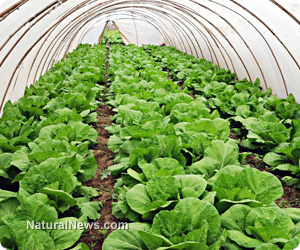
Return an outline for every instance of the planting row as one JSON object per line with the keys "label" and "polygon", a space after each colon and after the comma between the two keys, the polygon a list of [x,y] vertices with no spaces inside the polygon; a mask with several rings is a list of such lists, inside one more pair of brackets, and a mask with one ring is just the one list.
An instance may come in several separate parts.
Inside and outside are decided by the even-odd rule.
{"label": "planting row", "polygon": [[240,138],[239,146],[245,150],[253,152],[262,157],[265,163],[269,165],[271,169],[277,172],[281,171],[281,175],[289,175],[282,179],[287,184],[300,188],[300,181],[298,177],[300,170],[300,107],[297,103],[291,93],[287,98],[281,99],[272,94],[272,90],[268,89],[262,93],[258,78],[254,83],[246,79],[236,82],[235,75],[223,69],[219,71],[216,65],[211,66],[209,62],[202,59],[200,65],[198,59],[169,47],[160,48],[155,46],[145,46],[145,51],[152,55],[156,62],[160,62],[164,68],[170,71],[173,79],[189,89],[195,96],[199,96],[206,99],[207,107],[213,110],[218,110],[223,118],[230,122],[232,131]]}
{"label": "planting row", "polygon": [[[114,107],[116,114],[114,118],[115,124],[106,129],[112,134],[108,146],[117,153],[114,166],[110,167],[112,174],[121,176],[115,186],[118,199],[113,208],[114,216],[131,222],[129,231],[114,231],[104,243],[103,249],[158,249],[293,249],[298,247],[300,234],[300,209],[281,209],[273,202],[284,194],[280,181],[270,173],[259,171],[243,164],[246,153],[238,153],[241,147],[263,155],[266,162],[278,169],[290,171],[294,177],[298,172],[299,154],[298,141],[300,136],[298,123],[299,109],[292,96],[282,100],[270,95],[271,91],[261,92],[258,81],[253,83],[246,80],[235,82],[235,75],[207,61],[190,56],[167,47],[146,46],[142,47],[114,45],[111,49],[108,72],[110,80],[108,104]],[[99,218],[99,203],[89,201],[99,195],[97,190],[80,184],[95,176],[97,165],[91,150],[97,139],[97,132],[87,124],[95,123],[102,87],[96,83],[104,82],[106,51],[103,45],[90,46],[82,45],[48,72],[34,85],[27,89],[24,97],[14,104],[7,102],[0,124],[0,243],[8,249],[65,249],[71,247],[85,230],[65,230],[59,229],[27,230],[27,221],[38,222],[85,222]],[[231,128],[242,139],[238,141],[229,138]],[[83,243],[74,249],[85,249]]]}
{"label": "planting row", "polygon": [[[119,201],[113,205],[113,214],[118,218],[131,221],[128,231],[117,230],[108,236],[103,246],[103,250],[118,249],[165,249],[259,249],[294,249],[299,245],[300,229],[299,209],[281,209],[273,202],[283,195],[283,189],[279,180],[273,175],[242,164],[246,154],[240,154],[238,141],[230,139],[230,121],[224,118],[223,110],[213,107],[210,100],[203,96],[193,97],[188,94],[192,87],[182,89],[168,77],[183,77],[183,71],[188,64],[193,71],[202,71],[192,80],[184,79],[184,84],[198,80],[198,90],[204,87],[199,85],[203,81],[211,92],[216,90],[215,85],[219,83],[232,89],[248,84],[244,81],[234,84],[235,75],[227,71],[219,69],[210,62],[180,53],[171,48],[148,46],[141,48],[131,46],[112,46],[110,50],[109,65],[109,74],[111,82],[109,86],[110,96],[109,104],[113,106],[116,113],[114,117],[115,124],[107,128],[112,135],[108,144],[111,149],[118,153],[113,166],[109,168],[113,175],[121,175],[115,186]],[[245,93],[259,88],[258,82],[249,89],[245,87]],[[268,98],[269,92],[260,94],[260,98]],[[170,76],[166,69],[171,71]]]}
{"label": "planting row", "polygon": [[[97,164],[91,149],[96,142],[97,132],[89,124],[95,122],[98,114],[94,111],[98,108],[102,88],[96,82],[103,82],[106,53],[103,45],[98,45],[91,49],[89,45],[82,45],[51,69],[34,84],[27,88],[24,96],[12,105],[11,101],[6,104],[0,123],[0,243],[7,249],[33,249],[62,250],[71,247],[79,238],[84,231],[81,227],[70,230],[62,230],[62,228],[53,228],[56,223],[85,223],[89,219],[94,220],[99,218],[99,202],[89,202],[92,198],[99,195],[98,190],[84,186],[80,182],[85,182],[95,176]],[[52,228],[33,228],[37,223],[48,223]],[[28,220],[31,226],[28,228]]]}

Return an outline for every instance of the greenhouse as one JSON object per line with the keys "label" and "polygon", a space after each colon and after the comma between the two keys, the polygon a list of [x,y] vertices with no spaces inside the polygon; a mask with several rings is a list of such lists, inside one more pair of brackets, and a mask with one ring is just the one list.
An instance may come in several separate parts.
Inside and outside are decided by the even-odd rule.
{"label": "greenhouse", "polygon": [[57,0],[0,0],[0,250],[176,250],[300,250],[300,2],[295,0]]}

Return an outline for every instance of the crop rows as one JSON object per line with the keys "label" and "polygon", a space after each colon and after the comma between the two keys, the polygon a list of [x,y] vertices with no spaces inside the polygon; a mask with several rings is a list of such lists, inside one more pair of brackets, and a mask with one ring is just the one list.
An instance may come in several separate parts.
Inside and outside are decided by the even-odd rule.
{"label": "crop rows", "polygon": [[[284,100],[271,95],[271,89],[262,94],[258,79],[255,84],[245,79],[237,82],[235,75],[205,60],[196,58],[168,47],[146,46],[119,46],[117,38],[107,57],[104,45],[89,46],[82,45],[50,70],[35,84],[26,89],[25,95],[18,102],[6,104],[0,124],[0,243],[8,249],[66,249],[72,247],[85,230],[65,230],[57,229],[27,230],[27,221],[42,222],[87,222],[99,219],[99,203],[91,200],[99,195],[98,190],[81,184],[96,176],[97,164],[91,149],[96,145],[97,133],[90,125],[97,121],[97,110],[105,87],[101,86],[108,78],[107,101],[115,113],[113,125],[106,128],[111,134],[108,145],[116,154],[115,164],[108,169],[117,178],[115,190],[119,200],[113,204],[113,214],[122,221],[130,221],[129,230],[116,230],[109,235],[103,246],[103,250],[134,249],[180,249],[185,250],[216,249],[272,249],[295,249],[300,243],[300,211],[295,208],[281,209],[274,201],[283,195],[282,183],[272,173],[262,172],[245,164],[246,151],[258,154],[274,169],[288,174],[287,179],[297,186],[300,152],[300,107],[291,95]],[[86,245],[82,243],[73,250],[87,249]],[[240,140],[230,139],[233,130]]]}
{"label": "crop rows", "polygon": [[[250,128],[243,146],[252,149],[260,149],[265,152],[278,146],[276,137],[290,136],[286,141],[295,139],[296,122],[291,120],[289,126],[285,119],[280,123],[276,116],[283,115],[280,111],[266,109],[256,117],[250,114],[251,108],[271,107],[266,104],[275,101],[284,102],[273,97],[270,90],[262,93],[257,80],[254,84],[245,80],[235,83],[235,75],[212,64],[166,47],[146,46],[139,48],[132,46],[113,46],[110,51],[109,68],[111,83],[108,90],[112,93],[109,103],[115,108],[115,124],[106,129],[112,134],[108,146],[117,153],[116,164],[110,168],[113,175],[122,174],[115,185],[118,196],[118,202],[114,204],[113,212],[116,217],[132,222],[128,231],[118,230],[109,235],[103,246],[104,250],[117,249],[168,249],[295,249],[299,244],[299,209],[281,209],[273,202],[283,194],[281,182],[272,174],[254,169],[242,164],[246,154],[239,152],[239,141],[230,139],[230,126],[236,121],[248,121]],[[183,84],[181,88],[171,80],[169,76]],[[235,119],[233,112],[243,115],[241,120]],[[246,127],[234,127],[236,132],[246,130]],[[190,89],[197,95],[195,99],[188,94]],[[297,110],[292,114],[297,117]],[[230,102],[224,98],[231,97]],[[287,100],[293,101],[291,95]]]}
{"label": "crop rows", "polygon": [[300,182],[297,177],[300,170],[300,106],[295,100],[294,96],[291,93],[287,98],[279,99],[276,95],[272,95],[272,91],[269,87],[263,94],[261,90],[259,78],[254,83],[246,79],[236,82],[235,75],[225,70],[216,70],[216,67],[211,69],[205,67],[208,63],[203,60],[202,66],[198,64],[194,57],[178,51],[173,48],[165,47],[163,49],[153,46],[145,46],[145,50],[153,56],[155,60],[162,63],[163,67],[169,70],[173,79],[189,89],[195,96],[204,97],[207,101],[207,107],[213,110],[218,110],[222,118],[226,119],[230,122],[232,131],[240,138],[239,146],[245,151],[253,152],[261,156],[266,164],[268,164],[273,171],[282,175],[287,175],[283,180],[286,184],[299,188]]}
{"label": "crop rows", "polygon": [[[92,198],[98,196],[99,192],[95,189],[81,184],[94,176],[97,169],[97,164],[91,149],[96,142],[97,136],[97,131],[87,124],[95,123],[97,115],[95,111],[98,107],[103,87],[95,83],[104,81],[104,66],[106,59],[106,53],[103,45],[96,46],[92,49],[88,46],[82,45],[75,51],[53,67],[33,85],[26,89],[25,96],[13,104],[10,102],[6,103],[0,125],[0,243],[7,249],[49,250],[66,249],[74,245],[84,231],[83,229],[63,230],[59,228],[53,229],[54,223],[85,223],[89,220],[95,220],[100,217],[99,212],[100,208],[98,202],[89,202]],[[41,226],[35,228],[32,224]],[[29,228],[27,221],[31,223]],[[47,222],[49,227],[45,227]]]}

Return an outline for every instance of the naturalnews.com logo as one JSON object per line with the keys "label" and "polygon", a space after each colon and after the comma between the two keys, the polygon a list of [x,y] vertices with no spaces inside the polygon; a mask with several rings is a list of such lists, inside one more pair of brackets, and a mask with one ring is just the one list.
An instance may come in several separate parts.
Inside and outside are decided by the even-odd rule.
{"label": "naturalnews.com logo", "polygon": [[86,223],[75,221],[53,222],[44,222],[46,221],[39,222],[31,221],[27,221],[27,230],[79,230],[90,229],[103,230],[107,230],[111,229],[116,230],[116,229],[123,230],[128,230],[129,228],[129,224],[125,222],[113,222],[111,223],[107,222],[102,225],[98,222]]}

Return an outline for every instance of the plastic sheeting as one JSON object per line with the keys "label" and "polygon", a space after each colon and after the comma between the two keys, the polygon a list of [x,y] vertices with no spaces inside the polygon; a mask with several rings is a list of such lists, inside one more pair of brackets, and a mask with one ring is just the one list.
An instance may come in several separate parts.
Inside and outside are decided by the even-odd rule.
{"label": "plastic sheeting", "polygon": [[292,92],[300,103],[300,55],[298,51],[298,42],[300,38],[300,5],[298,0],[191,0],[140,0],[134,1],[114,0],[1,0],[0,9],[0,111],[7,100],[15,101],[23,95],[25,87],[33,83],[55,63],[75,48],[81,43],[97,43],[106,23],[111,20],[115,22],[127,43],[145,44],[159,44],[164,43],[196,56],[210,60],[222,67],[233,70],[240,80],[245,77],[253,81],[259,76],[264,89],[272,87],[274,93],[283,98]]}
{"label": "plastic sheeting", "polygon": [[137,20],[133,18],[129,18],[131,19],[124,19],[116,20],[114,21],[115,25],[120,32],[122,36],[125,43],[126,44],[134,44],[138,46],[140,46],[144,44],[163,45],[164,44],[164,40],[162,36],[156,28],[152,25],[146,22],[141,20]]}
{"label": "plastic sheeting", "polygon": [[81,43],[95,44],[99,43],[100,37],[103,33],[106,26],[106,23],[101,22],[100,24],[94,25],[88,29],[87,30],[86,32],[82,34],[82,38],[79,38],[80,41],[81,39]]}
{"label": "plastic sheeting", "polygon": [[0,16],[1,16],[6,12],[12,9],[23,1],[19,0],[2,0],[0,3]]}

